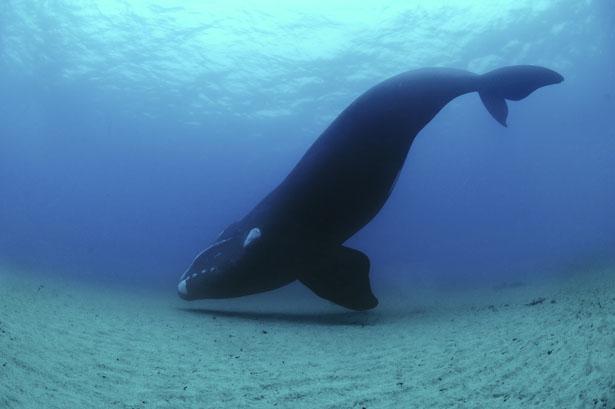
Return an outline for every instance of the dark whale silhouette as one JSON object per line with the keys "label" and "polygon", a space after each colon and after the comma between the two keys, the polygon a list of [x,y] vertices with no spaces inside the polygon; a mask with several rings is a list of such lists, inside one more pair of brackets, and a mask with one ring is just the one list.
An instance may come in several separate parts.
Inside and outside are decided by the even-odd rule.
{"label": "dark whale silhouette", "polygon": [[368,257],[360,251],[345,247],[343,243],[369,222],[379,211],[389,197],[415,136],[450,100],[467,93],[478,92],[486,108],[496,120],[505,126],[508,112],[506,100],[521,100],[540,87],[563,81],[563,77],[554,71],[536,66],[512,66],[495,70],[483,75],[455,69],[433,68],[406,72],[384,81],[370,89],[349,105],[319,137],[283,182],[241,220],[225,229],[212,245],[197,256],[190,267],[180,278],[178,293],[183,299],[230,298],[272,290],[288,284],[298,279],[319,296],[349,309],[364,310],[373,308],[379,303],[371,291],[369,276],[370,263]]}

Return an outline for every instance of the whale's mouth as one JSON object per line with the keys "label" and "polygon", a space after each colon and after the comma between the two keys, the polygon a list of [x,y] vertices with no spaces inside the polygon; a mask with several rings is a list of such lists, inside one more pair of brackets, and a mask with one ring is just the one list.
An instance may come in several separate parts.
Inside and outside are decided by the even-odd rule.
{"label": "whale's mouth", "polygon": [[177,293],[180,298],[188,301],[200,299],[217,298],[226,298],[227,293],[237,286],[237,274],[240,270],[236,259],[224,259],[214,266],[206,267],[202,265],[192,266],[182,275],[177,285]]}
{"label": "whale's mouth", "polygon": [[203,274],[197,275],[193,274],[184,279],[180,280],[177,286],[177,293],[180,298],[186,301],[194,301],[192,300],[211,298],[215,295],[215,282],[213,286],[210,280]]}
{"label": "whale's mouth", "polygon": [[208,269],[203,269],[202,271],[196,272],[192,268],[182,275],[177,286],[177,292],[179,297],[187,301],[203,298],[208,298],[212,283],[215,289],[215,282],[223,275],[214,273],[219,271],[214,267]]}

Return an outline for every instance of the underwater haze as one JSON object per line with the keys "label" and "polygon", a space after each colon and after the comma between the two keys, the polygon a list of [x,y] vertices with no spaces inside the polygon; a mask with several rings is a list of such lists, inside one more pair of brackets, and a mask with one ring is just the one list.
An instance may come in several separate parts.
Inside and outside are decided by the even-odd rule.
{"label": "underwater haze", "polygon": [[[0,0],[0,409],[122,408],[465,408],[614,409],[615,403],[615,2],[611,0],[250,1]],[[380,304],[369,312],[348,311],[372,309],[378,301],[372,297],[362,304],[341,304],[346,291],[313,292],[299,282],[271,291],[233,299],[185,301],[190,262],[232,223],[241,219],[282,182],[312,144],[346,107],[371,87],[399,73],[427,67],[446,67],[480,74],[515,65],[537,65],[561,73],[521,101],[509,101],[508,127],[500,126],[475,91],[451,101],[418,133],[388,201],[374,219],[344,244],[370,256],[369,279]],[[351,270],[344,264],[321,264],[320,278],[333,280]],[[348,274],[351,289],[370,290],[365,274]],[[355,179],[374,181],[365,161],[358,161]],[[236,246],[260,239],[261,231],[253,228]],[[419,118],[430,111],[422,105],[404,118]]]}
{"label": "underwater haze", "polygon": [[541,90],[524,102],[511,104],[509,129],[502,129],[487,113],[475,93],[452,102],[418,136],[390,200],[374,221],[350,242],[372,256],[372,280],[399,275],[405,279],[417,275],[448,280],[537,274],[537,267],[562,268],[568,264],[604,261],[613,251],[615,239],[615,161],[615,131],[614,10],[610,1],[484,1],[363,3],[351,6],[344,2],[172,2],[75,1],[45,2],[8,0],[0,5],[0,197],[0,260],[31,269],[172,284],[196,254],[232,222],[239,219],[282,180],[324,128],[357,96],[385,78],[410,69],[434,66],[461,68],[480,73],[506,65],[535,64],[553,68],[566,78],[562,86]]}

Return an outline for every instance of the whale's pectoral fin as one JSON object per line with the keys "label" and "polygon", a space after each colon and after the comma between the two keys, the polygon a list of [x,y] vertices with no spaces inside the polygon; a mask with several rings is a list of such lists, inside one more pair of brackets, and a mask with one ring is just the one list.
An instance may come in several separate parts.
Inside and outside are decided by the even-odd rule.
{"label": "whale's pectoral fin", "polygon": [[341,246],[317,251],[310,255],[310,260],[299,268],[299,280],[316,294],[321,297],[346,308],[359,311],[372,309],[378,305],[378,301],[372,292],[369,277],[370,262],[367,256],[360,251]]}

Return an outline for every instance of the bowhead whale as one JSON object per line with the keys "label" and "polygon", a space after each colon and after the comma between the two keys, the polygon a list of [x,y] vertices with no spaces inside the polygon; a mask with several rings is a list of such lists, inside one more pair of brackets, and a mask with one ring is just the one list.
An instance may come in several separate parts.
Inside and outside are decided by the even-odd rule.
{"label": "bowhead whale", "polygon": [[181,277],[177,289],[179,296],[185,300],[237,297],[272,290],[299,280],[319,296],[349,309],[364,310],[374,308],[378,302],[371,289],[369,277],[370,263],[366,254],[342,244],[375,217],[389,197],[415,137],[448,102],[463,94],[478,92],[485,107],[498,122],[505,126],[508,113],[507,100],[521,100],[540,87],[561,82],[564,77],[553,71],[539,66],[510,66],[479,75],[463,70],[440,68],[429,68],[405,72],[379,83],[354,100],[330,125],[313,144],[286,178],[241,220],[228,226],[212,244],[198,255]]}

